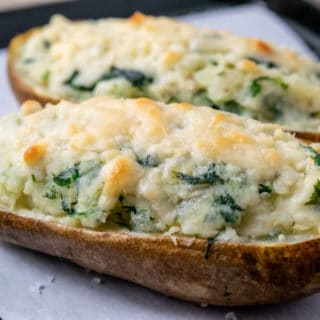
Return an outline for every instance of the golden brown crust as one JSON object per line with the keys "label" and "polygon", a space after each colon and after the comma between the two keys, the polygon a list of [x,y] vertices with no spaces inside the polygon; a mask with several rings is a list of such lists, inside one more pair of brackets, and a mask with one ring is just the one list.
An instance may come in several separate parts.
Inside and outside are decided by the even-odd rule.
{"label": "golden brown crust", "polygon": [[56,99],[43,94],[38,93],[35,89],[24,81],[15,70],[15,59],[19,52],[21,45],[36,32],[41,28],[34,28],[22,34],[15,36],[10,42],[8,49],[8,55],[7,68],[8,78],[16,98],[20,104],[27,100],[31,99],[36,100],[43,104],[50,102],[51,103],[58,103],[60,99]]}
{"label": "golden brown crust", "polygon": [[276,244],[270,245],[246,244],[219,242],[213,243],[209,250],[208,259],[204,258],[207,245],[207,240],[178,237],[176,246],[169,237],[159,236],[143,236],[136,234],[120,232],[100,232],[77,228],[64,226],[49,222],[18,216],[11,213],[0,212],[0,239],[25,247],[68,259],[86,268],[102,273],[126,279],[155,290],[167,295],[199,303],[218,305],[245,305],[262,304],[282,302],[311,294],[320,290],[320,239],[311,240],[294,244]]}

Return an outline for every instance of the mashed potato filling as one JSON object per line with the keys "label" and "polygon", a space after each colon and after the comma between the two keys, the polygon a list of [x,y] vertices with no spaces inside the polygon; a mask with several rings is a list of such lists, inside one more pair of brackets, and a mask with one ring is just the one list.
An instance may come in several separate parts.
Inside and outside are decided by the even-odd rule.
{"label": "mashed potato filling", "polygon": [[45,109],[39,110],[39,103],[27,101],[19,112],[2,117],[0,121],[0,209],[21,215],[50,220],[69,225],[105,230],[119,229],[133,232],[152,233],[172,232],[204,238],[230,238],[233,242],[242,239],[272,239],[287,236],[315,236],[319,234],[320,214],[320,156],[316,145],[308,147],[276,125],[264,124],[206,107],[194,107],[186,103],[165,105],[143,98],[132,100],[115,100],[108,98],[94,98],[78,104],[63,101],[57,105],[47,105]]}
{"label": "mashed potato filling", "polygon": [[48,25],[35,31],[20,46],[14,61],[14,68],[24,82],[32,86],[38,93],[58,99],[63,98],[74,101],[80,101],[93,96],[103,95],[133,98],[142,96],[164,102],[181,102],[186,101],[196,105],[206,105],[212,108],[235,113],[261,121],[278,123],[290,129],[320,131],[320,64],[286,49],[276,47],[263,41],[240,37],[229,33],[197,28],[165,17],[153,18],[138,13],[128,19],[106,19],[72,22],[61,16],[54,16]]}

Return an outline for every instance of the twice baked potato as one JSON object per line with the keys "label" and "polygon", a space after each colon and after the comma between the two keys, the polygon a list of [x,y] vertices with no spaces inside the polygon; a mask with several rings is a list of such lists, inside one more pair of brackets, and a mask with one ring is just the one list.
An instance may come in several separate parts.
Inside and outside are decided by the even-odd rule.
{"label": "twice baked potato", "polygon": [[280,48],[260,40],[241,37],[224,32],[195,28],[187,24],[163,17],[155,18],[136,13],[128,19],[106,19],[72,22],[61,16],[54,16],[48,25],[31,30],[14,38],[9,47],[8,71],[12,87],[19,101],[23,102],[26,98],[36,98],[43,102],[56,102],[62,99],[80,101],[93,96],[105,95],[119,97],[147,97],[164,102],[189,102],[195,105],[207,105],[213,108],[235,113],[261,121],[278,123],[289,129],[297,131],[320,131],[320,64],[287,49]]}
{"label": "twice baked potato", "polygon": [[65,258],[92,270],[127,279],[171,296],[196,302],[217,305],[249,305],[281,302],[320,291],[320,214],[320,156],[317,145],[305,145],[277,125],[264,124],[206,107],[194,107],[186,103],[166,105],[143,98],[132,100],[118,100],[107,98],[94,98],[78,104],[63,101],[56,105],[48,105],[43,110],[40,102],[26,101],[19,112],[0,118],[0,238],[25,247]]}

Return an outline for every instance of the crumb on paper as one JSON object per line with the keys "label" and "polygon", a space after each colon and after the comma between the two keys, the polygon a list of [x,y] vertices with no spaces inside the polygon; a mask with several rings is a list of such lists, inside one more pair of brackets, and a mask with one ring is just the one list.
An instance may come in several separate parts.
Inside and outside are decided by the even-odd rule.
{"label": "crumb on paper", "polygon": [[56,281],[56,278],[52,275],[51,275],[47,277],[47,281],[43,282],[35,282],[31,285],[30,290],[33,295],[42,295],[44,291],[48,286]]}
{"label": "crumb on paper", "polygon": [[100,277],[94,277],[91,279],[91,283],[96,284],[102,284],[103,281],[102,280]]}
{"label": "crumb on paper", "polygon": [[37,295],[41,295],[45,289],[47,287],[42,283],[38,282],[34,282],[31,286],[30,290],[32,294]]}
{"label": "crumb on paper", "polygon": [[204,308],[208,307],[208,304],[204,303],[200,303],[202,304],[200,305],[203,309]]}
{"label": "crumb on paper", "polygon": [[230,312],[225,315],[225,320],[237,320],[237,318],[234,312]]}

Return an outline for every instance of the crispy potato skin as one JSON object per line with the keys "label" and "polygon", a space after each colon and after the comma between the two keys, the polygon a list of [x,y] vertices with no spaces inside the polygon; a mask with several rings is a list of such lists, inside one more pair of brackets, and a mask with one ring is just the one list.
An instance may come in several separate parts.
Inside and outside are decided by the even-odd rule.
{"label": "crispy potato skin", "polygon": [[27,100],[38,100],[41,104],[50,103],[58,103],[60,99],[53,98],[39,93],[31,86],[24,81],[15,69],[15,60],[19,52],[21,45],[36,32],[41,28],[34,28],[22,34],[15,36],[10,42],[8,49],[7,72],[9,81],[12,89],[17,100],[20,104]]}
{"label": "crispy potato skin", "polygon": [[320,290],[320,239],[311,240],[294,244],[276,244],[266,245],[217,242],[211,246],[208,259],[204,257],[207,246],[207,240],[193,239],[183,237],[177,238],[177,246],[169,237],[159,236],[144,236],[136,234],[120,232],[101,232],[72,227],[68,227],[49,222],[18,216],[12,213],[0,212],[0,239],[18,245],[52,255],[66,258],[83,267],[102,273],[126,279],[170,296],[194,302],[215,305],[228,306],[264,304],[282,302],[309,295]]}

